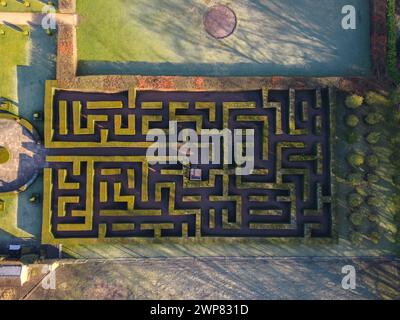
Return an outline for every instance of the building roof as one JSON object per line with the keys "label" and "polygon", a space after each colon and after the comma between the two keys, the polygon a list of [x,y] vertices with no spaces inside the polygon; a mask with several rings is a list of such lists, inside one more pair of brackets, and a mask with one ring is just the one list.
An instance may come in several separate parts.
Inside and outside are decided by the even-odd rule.
{"label": "building roof", "polygon": [[22,272],[23,266],[19,265],[0,265],[0,277],[20,277]]}

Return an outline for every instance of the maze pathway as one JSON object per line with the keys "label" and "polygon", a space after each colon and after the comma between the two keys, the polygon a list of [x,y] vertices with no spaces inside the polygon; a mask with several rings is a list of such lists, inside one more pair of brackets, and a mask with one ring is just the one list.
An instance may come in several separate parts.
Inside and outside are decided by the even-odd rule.
{"label": "maze pathway", "polygon": [[[45,189],[43,231],[43,243],[91,243],[99,241],[127,241],[141,239],[176,239],[193,240],[215,238],[330,238],[334,236],[334,218],[332,204],[331,171],[331,112],[333,101],[330,89],[306,90],[266,90],[239,92],[178,92],[134,91],[110,94],[61,91],[54,88],[47,91],[45,139],[49,166],[45,171]],[[150,143],[146,141],[146,135],[150,129],[168,130],[170,121],[177,121],[179,129],[191,128],[198,132],[202,129],[253,129],[255,133],[255,170],[249,176],[237,176],[233,165],[198,165],[200,180],[190,180],[190,168],[181,164],[152,165],[146,161],[146,152]]]}

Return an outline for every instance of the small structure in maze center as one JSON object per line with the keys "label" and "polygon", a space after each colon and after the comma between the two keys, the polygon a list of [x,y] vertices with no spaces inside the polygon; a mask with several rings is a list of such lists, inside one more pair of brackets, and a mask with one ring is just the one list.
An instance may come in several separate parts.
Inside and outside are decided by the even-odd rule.
{"label": "small structure in maze center", "polygon": [[190,180],[193,181],[202,181],[202,170],[197,168],[191,168],[190,171]]}

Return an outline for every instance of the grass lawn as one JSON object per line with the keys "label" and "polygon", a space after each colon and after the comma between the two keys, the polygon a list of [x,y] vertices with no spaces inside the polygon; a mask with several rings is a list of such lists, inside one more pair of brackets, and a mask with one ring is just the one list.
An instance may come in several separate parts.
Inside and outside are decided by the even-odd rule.
{"label": "grass lawn", "polygon": [[10,27],[4,25],[0,25],[0,30],[4,30],[5,34],[0,36],[0,54],[2,67],[0,69],[0,97],[14,101],[18,101],[17,78],[16,76],[17,72],[17,66],[28,65],[29,61],[30,40],[29,36],[23,34],[23,30],[27,31],[30,29],[26,26],[19,26],[20,30],[16,30]]}
{"label": "grass lawn", "polygon": [[43,180],[39,177],[34,183],[26,192],[18,194],[14,193],[0,194],[0,199],[5,202],[5,210],[0,212],[0,252],[4,252],[6,245],[13,243],[23,243],[27,245],[37,246],[40,242],[41,228],[41,220],[42,208],[41,204],[34,204],[29,201],[29,199],[33,193],[42,193],[42,187]]}
{"label": "grass lawn", "polygon": [[[0,78],[0,98],[10,102],[12,106],[11,111],[31,121],[33,113],[37,111],[43,111],[45,80],[55,78],[56,36],[49,37],[41,28],[32,26],[10,26],[0,25],[0,30],[4,30],[5,34],[0,36],[0,55],[1,59]],[[5,202],[5,211],[0,213],[0,248],[4,248],[5,244],[27,241],[36,245],[40,237],[42,204],[32,204],[28,201],[32,193],[42,194],[42,180],[38,179],[25,193],[0,195],[0,199]],[[43,122],[34,122],[33,124],[42,134],[43,128]],[[30,30],[28,35],[23,34],[23,30]]]}
{"label": "grass lawn", "polygon": [[[79,74],[111,74],[188,75],[288,75],[317,76],[364,75],[370,73],[369,34],[370,29],[369,6],[364,0],[325,0],[317,1],[295,0],[263,0],[251,1],[239,0],[228,4],[235,12],[239,22],[233,35],[223,40],[217,40],[208,35],[203,27],[203,16],[213,1],[192,0],[188,1],[139,0],[132,2],[124,0],[97,0],[95,5],[92,0],[77,0],[77,10],[80,20],[78,31]],[[354,4],[358,10],[358,29],[351,31],[344,31],[341,26],[341,8],[348,4]]]}
{"label": "grass lawn", "polygon": [[[2,61],[2,67],[0,70],[0,98],[10,102],[13,106],[11,111],[31,121],[33,113],[37,111],[43,111],[44,99],[44,89],[46,80],[55,78],[56,67],[55,63],[56,59],[56,36],[48,36],[40,26],[16,26],[0,25],[0,30],[4,30],[5,34],[0,36],[0,54]],[[39,132],[43,133],[43,123],[34,123]],[[23,30],[30,31],[28,35],[23,34]]]}
{"label": "grass lawn", "polygon": [[[46,0],[29,0],[30,6],[28,7],[24,5],[23,1],[19,0],[5,0],[8,6],[4,6],[0,5],[0,12],[41,12],[43,7],[49,2]],[[53,5],[57,5],[58,1],[59,0],[52,0]]]}

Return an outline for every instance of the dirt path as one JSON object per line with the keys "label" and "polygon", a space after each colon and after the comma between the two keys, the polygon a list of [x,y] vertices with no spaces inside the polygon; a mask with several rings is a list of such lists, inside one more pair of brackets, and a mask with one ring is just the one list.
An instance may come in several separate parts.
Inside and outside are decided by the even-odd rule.
{"label": "dirt path", "polygon": [[[0,12],[0,24],[8,23],[15,25],[25,25],[30,24],[37,25],[41,25],[43,20],[46,15],[39,13],[26,13],[4,12]],[[61,14],[56,14],[57,23],[65,25],[72,25],[77,26],[78,18],[76,14]]]}

